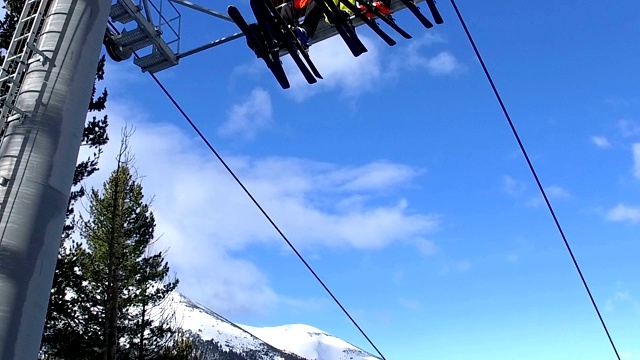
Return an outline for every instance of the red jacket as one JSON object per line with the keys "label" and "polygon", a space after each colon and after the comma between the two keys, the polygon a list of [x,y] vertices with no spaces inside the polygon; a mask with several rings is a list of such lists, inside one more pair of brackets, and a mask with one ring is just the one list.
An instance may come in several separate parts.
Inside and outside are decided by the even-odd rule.
{"label": "red jacket", "polygon": [[[293,0],[294,5],[295,9],[301,10],[305,8],[311,0]],[[290,1],[286,0],[271,0],[274,5],[279,5]]]}

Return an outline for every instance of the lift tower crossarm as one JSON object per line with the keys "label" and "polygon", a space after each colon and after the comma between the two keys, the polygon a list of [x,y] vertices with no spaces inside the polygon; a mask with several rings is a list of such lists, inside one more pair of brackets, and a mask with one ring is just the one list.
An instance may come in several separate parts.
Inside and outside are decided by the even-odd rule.
{"label": "lift tower crossarm", "polygon": [[185,0],[168,0],[170,1],[184,6],[204,13],[230,22],[234,21],[228,16],[213,10],[204,7]]}
{"label": "lift tower crossarm", "polygon": [[148,18],[150,15],[145,16],[140,12],[144,9],[147,14],[149,14],[149,2],[145,0],[143,9],[138,6],[131,0],[119,0],[112,6],[110,15],[112,20],[115,22],[127,23],[135,21],[138,27],[132,30],[125,30],[113,39],[119,46],[133,52],[149,46],[153,46],[153,51],[149,54],[134,60],[134,63],[139,66],[143,71],[156,72],[169,68],[178,64],[178,59],[173,51],[161,36],[162,32],[159,27],[152,23]]}

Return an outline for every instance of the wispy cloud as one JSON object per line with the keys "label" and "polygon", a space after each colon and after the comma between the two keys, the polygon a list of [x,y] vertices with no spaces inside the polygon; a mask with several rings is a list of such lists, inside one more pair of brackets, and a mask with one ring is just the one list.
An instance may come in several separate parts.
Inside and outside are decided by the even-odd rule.
{"label": "wispy cloud", "polygon": [[[199,142],[176,126],[159,122],[150,123],[129,107],[112,102],[109,109],[112,139],[103,156],[102,169],[87,185],[98,187],[115,165],[114,161],[119,139],[115,136],[126,119],[135,123],[136,130],[131,140],[132,150],[136,157],[146,194],[155,196],[153,210],[157,220],[158,248],[169,248],[168,261],[181,279],[181,291],[212,308],[229,315],[267,312],[283,302],[282,297],[273,290],[267,277],[252,263],[241,258],[241,253],[257,243],[277,248],[285,246],[277,234],[226,171],[203,148]],[[373,249],[386,247],[394,243],[426,236],[439,228],[439,216],[411,212],[408,202],[401,197],[393,196],[394,191],[413,181],[422,171],[404,165],[381,161],[358,165],[346,165],[316,162],[312,160],[284,157],[253,158],[248,156],[229,155],[226,160],[278,225],[299,248],[325,249],[330,248]]]}
{"label": "wispy cloud", "polygon": [[386,162],[375,162],[361,167],[355,168],[345,171],[344,175],[350,180],[341,187],[343,190],[357,191],[364,191],[378,189],[382,189],[404,183],[418,175],[421,171],[405,165]]}
{"label": "wispy cloud", "polygon": [[413,40],[405,46],[394,51],[389,62],[389,67],[392,73],[409,70],[427,70],[432,76],[440,76],[458,73],[464,70],[464,66],[457,60],[453,54],[447,51],[442,51],[434,55],[428,53],[430,47],[439,43],[446,43],[446,40],[441,36],[428,33],[418,39]]}
{"label": "wispy cloud", "polygon": [[467,260],[462,260],[464,261],[460,261],[457,263],[455,265],[456,270],[461,273],[469,270],[472,268],[472,264],[471,261]]}
{"label": "wispy cloud", "polygon": [[592,136],[591,139],[592,143],[593,143],[599,148],[604,149],[612,147],[608,139],[604,136]]}
{"label": "wispy cloud", "polygon": [[427,49],[434,44],[447,42],[442,36],[428,33],[422,37],[392,48],[386,47],[379,39],[360,34],[359,36],[369,51],[356,58],[352,55],[340,37],[336,36],[314,45],[309,49],[312,59],[324,78],[314,85],[309,86],[289,57],[284,57],[284,62],[291,85],[291,90],[286,93],[297,101],[302,101],[318,93],[329,91],[337,91],[348,97],[354,97],[375,90],[380,82],[392,79],[402,72],[420,70],[426,70],[431,76],[444,76],[462,72],[465,68],[450,51],[441,51],[435,54],[429,54]]}
{"label": "wispy cloud", "polygon": [[606,215],[607,220],[618,222],[623,222],[640,223],[640,207],[636,206],[630,206],[623,204],[619,204],[608,211]]}
{"label": "wispy cloud", "polygon": [[259,131],[269,126],[272,120],[272,106],[270,96],[268,92],[259,88],[254,89],[246,100],[239,104],[234,105],[229,112],[226,120],[218,129],[218,134],[222,136],[239,136],[248,139],[253,139]]}
{"label": "wispy cloud", "polygon": [[436,245],[434,241],[425,239],[423,238],[419,238],[415,240],[415,245],[421,255],[429,256],[433,255],[437,253],[439,249],[437,245]]}
{"label": "wispy cloud", "polygon": [[440,53],[426,61],[425,65],[430,74],[437,76],[440,76],[452,74],[461,70],[463,68],[458,61],[451,53],[447,52],[440,52]]}
{"label": "wispy cloud", "polygon": [[416,299],[405,298],[401,298],[400,297],[399,302],[402,307],[406,309],[414,312],[422,310],[424,307],[421,301]]}
{"label": "wispy cloud", "polygon": [[619,353],[622,360],[633,360],[637,358],[635,357],[634,357],[633,353],[629,351],[622,351],[622,349]]}
{"label": "wispy cloud", "polygon": [[473,265],[471,261],[467,260],[456,260],[458,261],[453,261],[442,266],[439,272],[442,275],[449,274],[453,272],[461,273],[465,273],[471,269]]}
{"label": "wispy cloud", "polygon": [[510,176],[503,176],[503,190],[509,195],[515,197],[521,196],[525,192],[527,187],[525,182],[514,178]]}
{"label": "wispy cloud", "polygon": [[512,252],[513,253],[508,253],[506,256],[507,261],[511,262],[509,263],[514,263],[518,262],[520,258],[519,254]]}
{"label": "wispy cloud", "polygon": [[618,126],[623,136],[627,137],[640,135],[640,123],[639,125],[636,121],[624,119],[618,122]]}
{"label": "wispy cloud", "polygon": [[396,284],[400,284],[405,279],[406,273],[404,269],[398,269],[392,273],[392,281]]}
{"label": "wispy cloud", "polygon": [[[539,192],[537,187],[534,188],[535,194],[530,191],[528,185],[525,181],[514,178],[510,176],[504,176],[502,187],[504,192],[510,196],[517,199],[527,199],[524,204],[525,206],[532,207],[538,207],[544,204],[544,199]],[[567,199],[572,197],[569,191],[558,185],[545,186],[545,193],[549,199]]]}
{"label": "wispy cloud", "polygon": [[616,310],[616,308],[624,306],[629,306],[633,307],[635,311],[640,311],[640,302],[627,290],[619,290],[613,295],[608,298],[605,303],[605,310],[611,312]]}
{"label": "wispy cloud", "polygon": [[640,143],[635,143],[632,145],[633,163],[633,174],[635,178],[640,179]]}
{"label": "wispy cloud", "polygon": [[[571,194],[565,189],[559,186],[555,185],[545,187],[545,192],[549,200],[550,199],[567,199],[571,198]],[[544,199],[541,195],[533,198],[526,204],[532,207],[538,207],[544,205]]]}

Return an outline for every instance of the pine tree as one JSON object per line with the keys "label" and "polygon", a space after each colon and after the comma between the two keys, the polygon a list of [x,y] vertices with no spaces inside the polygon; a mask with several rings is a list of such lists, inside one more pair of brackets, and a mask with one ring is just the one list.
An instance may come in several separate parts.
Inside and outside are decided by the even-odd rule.
{"label": "pine tree", "polygon": [[88,193],[88,216],[79,218],[79,232],[84,244],[77,242],[65,249],[60,266],[59,286],[51,294],[64,301],[56,301],[58,311],[50,311],[49,327],[44,337],[42,357],[52,359],[114,359],[117,353],[117,359],[155,359],[173,342],[173,325],[161,311],[160,303],[176,288],[178,281],[170,278],[170,271],[163,252],[153,252],[155,220],[149,204],[145,200],[142,186],[136,177],[131,158],[127,151],[127,133],[124,138],[117,166],[101,190],[93,189]]}
{"label": "pine tree", "polygon": [[89,218],[80,222],[80,235],[86,242],[87,248],[80,251],[80,270],[86,282],[84,289],[84,305],[88,304],[100,318],[98,322],[103,325],[101,337],[102,341],[101,354],[103,359],[114,359],[117,352],[121,352],[117,358],[147,359],[159,354],[169,342],[173,331],[166,321],[158,321],[162,314],[157,313],[158,306],[177,285],[178,281],[170,278],[169,268],[162,252],[154,252],[149,249],[154,241],[155,220],[148,203],[144,201],[142,185],[138,182],[128,154],[125,136],[121,154],[124,158],[105,183],[102,192],[94,189],[88,194],[89,206]]}

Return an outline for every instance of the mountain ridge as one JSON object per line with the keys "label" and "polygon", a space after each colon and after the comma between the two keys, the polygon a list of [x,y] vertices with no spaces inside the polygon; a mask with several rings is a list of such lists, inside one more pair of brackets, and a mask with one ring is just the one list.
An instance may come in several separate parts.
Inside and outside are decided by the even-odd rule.
{"label": "mountain ridge", "polygon": [[192,300],[180,293],[173,292],[164,306],[174,313],[180,328],[188,334],[200,350],[204,350],[206,359],[218,359],[216,352],[224,352],[228,354],[224,358],[234,359],[261,360],[378,360],[381,359],[345,341],[326,332],[306,324],[295,324],[267,327],[257,327],[246,325],[235,324],[207,307]]}

